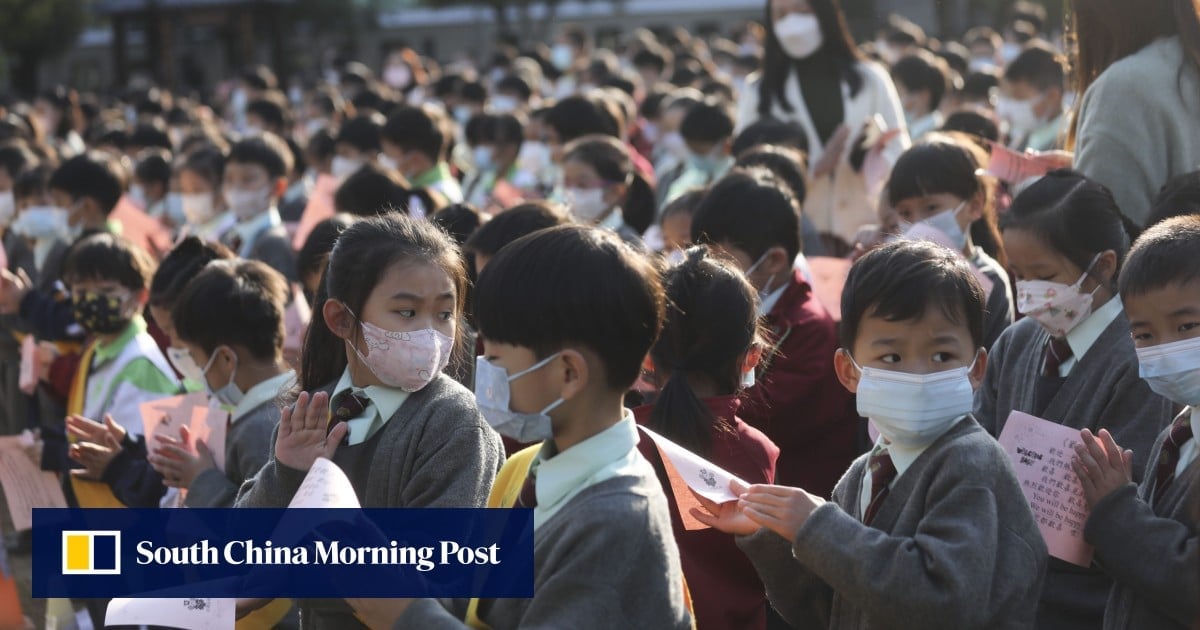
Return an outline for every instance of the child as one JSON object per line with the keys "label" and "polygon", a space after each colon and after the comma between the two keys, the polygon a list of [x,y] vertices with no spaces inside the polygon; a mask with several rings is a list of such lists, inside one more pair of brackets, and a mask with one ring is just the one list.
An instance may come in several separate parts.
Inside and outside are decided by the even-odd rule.
{"label": "child", "polygon": [[950,78],[950,71],[945,62],[927,51],[919,50],[898,60],[891,68],[891,74],[903,107],[910,136],[915,141],[925,134],[937,129],[942,125],[943,117],[940,109],[943,99],[951,87]]}
{"label": "child", "polygon": [[518,177],[517,160],[523,141],[523,129],[520,120],[511,114],[477,116],[472,122],[479,120],[477,134],[473,139],[468,129],[468,140],[472,147],[472,161],[476,170],[475,174],[465,186],[465,195],[469,201],[484,210],[494,214],[505,209],[505,202],[492,194],[500,182],[515,188],[514,180]]}
{"label": "child", "polygon": [[181,210],[187,223],[181,234],[197,236],[204,240],[213,241],[222,239],[236,222],[236,218],[224,207],[222,188],[225,166],[225,154],[215,146],[204,146],[188,154],[177,167],[177,173]]}
{"label": "child", "polygon": [[650,183],[637,172],[626,146],[615,138],[601,135],[590,135],[575,140],[565,147],[562,167],[564,199],[572,215],[581,223],[598,226],[616,233],[625,241],[640,248],[642,244],[641,233],[625,220],[626,213],[651,218],[655,215],[654,189]]}
{"label": "child", "polygon": [[276,205],[287,186],[287,175],[292,169],[292,155],[286,144],[274,134],[265,134],[240,141],[232,147],[225,168],[222,189],[225,203],[237,221],[221,239],[240,257],[262,261],[281,273],[291,282],[295,279],[295,257]]}
{"label": "child", "polygon": [[497,254],[480,277],[476,295],[476,318],[485,341],[485,354],[478,359],[476,392],[485,418],[505,434],[521,441],[545,440],[514,457],[501,473],[491,504],[534,508],[534,595],[532,599],[430,600],[356,600],[351,603],[372,628],[465,628],[469,609],[482,623],[495,628],[529,627],[690,628],[692,623],[685,606],[681,571],[665,499],[653,470],[637,452],[638,433],[632,413],[622,408],[623,395],[632,384],[661,326],[664,297],[650,262],[608,232],[578,226],[563,226],[526,236]]}
{"label": "child", "polygon": [[976,172],[986,164],[986,155],[966,138],[954,135],[932,134],[900,156],[887,185],[889,207],[893,207],[901,222],[901,233],[906,232],[917,224],[923,224],[911,233],[912,238],[929,238],[960,253],[987,282],[982,282],[988,294],[984,346],[990,348],[1013,320],[1013,302],[1008,273],[1003,266],[1006,261],[997,225],[992,182]]}
{"label": "child", "polygon": [[1009,146],[1018,151],[1046,151],[1063,148],[1067,129],[1064,100],[1066,64],[1062,55],[1044,44],[1031,44],[1023,49],[1007,68],[1000,84],[1001,95],[997,105],[997,117],[1008,124]]}
{"label": "child", "polygon": [[426,218],[447,205],[445,198],[432,189],[413,188],[396,172],[374,163],[367,163],[352,174],[339,186],[334,194],[334,207],[337,212],[360,216],[374,216],[395,211],[404,212],[416,218]]}
{"label": "child", "polygon": [[[736,267],[709,255],[704,247],[690,249],[684,261],[666,272],[664,280],[668,308],[662,332],[649,353],[648,370],[660,393],[655,404],[634,409],[637,421],[752,484],[773,484],[779,450],[763,433],[738,419],[739,390],[754,381],[754,368],[761,354],[756,294]],[[639,450],[655,467],[668,499],[682,567],[694,600],[697,627],[765,629],[767,608],[764,588],[750,562],[729,537],[713,529],[686,530],[672,496],[671,484],[653,440],[644,437],[639,444]]]}
{"label": "child", "polygon": [[[25,238],[11,231],[10,227],[16,217],[16,196],[14,190],[15,183],[25,172],[36,166],[36,157],[26,148],[18,143],[0,147],[0,244],[0,266],[8,270],[22,270],[28,276],[36,276],[32,252]],[[18,319],[14,314],[0,315],[0,436],[19,433],[26,428],[28,417],[27,396],[19,390],[20,348],[24,333],[20,328]]]}
{"label": "child", "polygon": [[398,171],[416,188],[428,188],[436,191],[450,203],[461,203],[464,199],[461,187],[452,174],[446,158],[449,141],[444,128],[445,122],[442,116],[431,108],[403,107],[391,114],[382,130],[382,148],[390,163],[390,167]]}
{"label": "child", "polygon": [[506,211],[485,223],[469,237],[464,245],[465,249],[473,253],[476,277],[480,274],[492,258],[496,256],[503,247],[531,233],[570,223],[571,219],[561,207],[550,202],[539,201],[520,205]]}
{"label": "child", "polygon": [[681,123],[680,132],[687,147],[688,160],[663,176],[659,186],[660,193],[658,207],[662,207],[692,188],[709,186],[722,176],[733,166],[734,160],[731,149],[734,132],[734,117],[728,106],[715,103],[700,103],[687,112]]}
{"label": "child", "polygon": [[[239,492],[236,507],[286,507],[317,456],[328,457],[346,472],[363,507],[483,507],[503,457],[499,438],[485,423],[468,391],[443,373],[458,334],[467,279],[461,256],[449,237],[431,224],[394,213],[358,221],[341,234],[333,250],[306,341],[299,386],[302,391],[294,406],[284,409],[267,464]],[[357,627],[349,611],[315,603],[300,604],[306,628]],[[291,426],[308,420],[326,439],[304,441],[304,432]]]}
{"label": "child", "polygon": [[835,323],[793,264],[800,252],[799,210],[787,187],[770,176],[766,170],[734,171],[715,185],[692,217],[692,241],[716,246],[734,258],[760,296],[759,313],[767,330],[768,347],[756,372],[756,384],[746,390],[739,416],[766,434],[781,449],[776,474],[779,483],[800,486],[827,497],[840,476],[857,454],[856,442],[860,426],[853,410],[853,397],[837,384],[832,357],[837,347]]}
{"label": "child", "polygon": [[683,261],[686,251],[691,245],[691,227],[694,214],[708,191],[707,189],[698,189],[686,192],[667,204],[663,209],[657,226],[661,233],[662,244],[661,253],[668,263],[678,263]]}
{"label": "child", "polygon": [[1151,207],[1150,215],[1147,221],[1147,226],[1153,226],[1160,222],[1173,217],[1194,214],[1200,214],[1200,170],[1173,177],[1163,186]]}
{"label": "child", "polygon": [[1197,430],[1200,426],[1200,357],[1198,342],[1200,335],[1200,272],[1194,254],[1200,246],[1200,216],[1174,218],[1145,232],[1131,250],[1120,275],[1120,293],[1125,305],[1142,375],[1152,389],[1173,402],[1186,407],[1169,428],[1156,439],[1140,487],[1133,482],[1131,453],[1122,449],[1106,429],[1095,438],[1087,428],[1081,432],[1085,448],[1079,449],[1074,467],[1082,483],[1091,512],[1083,535],[1095,548],[1096,560],[1115,581],[1105,612],[1103,628],[1190,628],[1200,612],[1195,595],[1200,589],[1196,568],[1200,560],[1196,505],[1200,492],[1200,467],[1197,463]]}
{"label": "child", "polygon": [[150,149],[140,155],[133,172],[133,180],[130,187],[130,195],[136,204],[152,217],[159,219],[171,228],[177,226],[181,217],[168,214],[168,206],[166,201],[171,179],[170,153],[161,149]]}
{"label": "child", "polygon": [[855,460],[828,502],[795,487],[732,485],[739,502],[708,506],[718,517],[693,509],[696,518],[739,536],[737,540],[762,577],[772,604],[794,628],[1027,628],[1032,625],[1046,562],[1046,548],[1005,451],[971,418],[972,389],[980,384],[988,358],[983,342],[984,293],[967,265],[952,251],[924,242],[897,242],[865,254],[852,268],[842,298],[841,346],[835,359],[839,381],[856,394],[859,413],[872,419],[882,435],[871,453]]}
{"label": "child", "polygon": [[335,143],[335,154],[331,163],[331,175],[340,182],[352,175],[366,164],[375,161],[381,150],[382,117],[376,114],[358,116],[346,122],[339,131]]}
{"label": "child", "polygon": [[[1156,436],[1172,417],[1170,402],[1154,393],[1138,375],[1137,358],[1120,297],[1115,295],[1114,284],[1131,239],[1126,223],[1108,189],[1071,171],[1055,171],[1031,186],[1014,200],[1003,231],[1004,242],[1017,283],[1017,307],[1027,316],[1004,332],[993,347],[991,365],[977,395],[976,416],[983,427],[998,437],[1013,410],[1027,413],[1070,427],[1095,431],[1105,427],[1123,446],[1134,449],[1134,477],[1139,481]],[[1051,558],[1037,621],[1040,628],[1099,628],[1111,583],[1101,572]]]}

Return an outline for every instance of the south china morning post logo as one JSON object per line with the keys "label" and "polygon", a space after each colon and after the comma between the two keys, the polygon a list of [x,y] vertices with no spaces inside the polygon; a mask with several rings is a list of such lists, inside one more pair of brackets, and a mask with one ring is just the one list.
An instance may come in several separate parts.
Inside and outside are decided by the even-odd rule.
{"label": "south china morning post logo", "polygon": [[64,530],[61,535],[62,551],[62,574],[68,576],[76,576],[121,575],[121,534],[120,530],[92,531]]}

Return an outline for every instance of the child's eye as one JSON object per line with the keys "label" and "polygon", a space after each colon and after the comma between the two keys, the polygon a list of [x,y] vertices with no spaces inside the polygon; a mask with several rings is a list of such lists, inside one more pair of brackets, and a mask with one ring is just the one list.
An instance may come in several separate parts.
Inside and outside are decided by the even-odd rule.
{"label": "child's eye", "polygon": [[1148,333],[1131,333],[1131,337],[1135,342],[1140,341],[1149,341],[1152,336]]}
{"label": "child's eye", "polygon": [[438,317],[443,321],[451,321],[453,317],[453,311],[445,311],[438,314]]}
{"label": "child's eye", "polygon": [[890,364],[899,363],[901,359],[898,354],[892,353],[894,354],[883,355],[879,360],[884,363]]}
{"label": "child's eye", "polygon": [[415,310],[407,309],[402,309],[404,310],[399,310],[393,311],[402,317],[406,318],[410,318],[415,317]]}
{"label": "child's eye", "polygon": [[939,352],[934,354],[932,358],[935,363],[944,363],[951,360],[955,359],[953,353],[945,352]]}

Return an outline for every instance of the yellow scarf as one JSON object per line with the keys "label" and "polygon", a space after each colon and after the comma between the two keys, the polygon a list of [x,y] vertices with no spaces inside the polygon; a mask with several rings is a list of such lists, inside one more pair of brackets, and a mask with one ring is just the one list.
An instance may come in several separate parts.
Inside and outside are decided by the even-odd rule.
{"label": "yellow scarf", "polygon": [[[68,477],[76,500],[80,508],[122,508],[126,507],[113,493],[109,485],[101,481],[85,479],[68,472]],[[88,376],[97,343],[93,341],[84,351],[70,387],[67,404],[67,416],[80,415],[83,411]],[[73,436],[68,435],[69,442],[75,442]]]}

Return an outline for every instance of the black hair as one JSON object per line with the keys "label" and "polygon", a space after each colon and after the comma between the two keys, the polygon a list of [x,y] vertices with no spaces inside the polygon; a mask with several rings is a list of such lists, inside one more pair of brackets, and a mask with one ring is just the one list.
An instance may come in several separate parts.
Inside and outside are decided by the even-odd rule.
{"label": "black hair", "polygon": [[734,133],[734,117],[729,107],[719,103],[707,102],[699,104],[688,111],[682,120],[680,127],[680,133],[686,141],[710,144],[723,142],[730,139]]}
{"label": "black hair", "polygon": [[350,145],[362,152],[367,153],[373,156],[381,150],[381,139],[384,127],[378,115],[361,115],[353,118],[343,124],[338,132],[335,143],[345,143]]}
{"label": "black hair", "polygon": [[468,145],[475,146],[483,142],[494,135],[494,128],[496,124],[496,117],[490,114],[482,113],[474,115],[468,119],[463,127],[463,135]]}
{"label": "black hair", "polygon": [[919,320],[930,308],[938,308],[951,323],[966,326],[975,347],[983,347],[986,297],[980,284],[966,261],[957,252],[926,241],[898,241],[869,252],[853,265],[844,286],[841,303],[842,319],[839,330],[840,346],[852,354],[864,318],[880,318],[892,322]]}
{"label": "black hair", "polygon": [[765,4],[765,52],[762,79],[759,85],[759,103],[758,112],[761,117],[769,116],[776,103],[786,112],[793,112],[795,105],[786,97],[786,86],[789,77],[801,63],[815,64],[831,69],[840,81],[848,86],[851,96],[857,96],[864,85],[864,79],[857,67],[862,57],[855,44],[842,11],[835,0],[811,0],[810,5],[818,20],[823,37],[822,47],[808,59],[794,60],[788,57],[774,32],[774,18],[769,0]]}
{"label": "black hair", "polygon": [[249,67],[242,73],[241,78],[244,83],[251,88],[262,91],[276,89],[278,85],[278,81],[273,71],[265,65],[260,64]]}
{"label": "black hair", "polygon": [[507,92],[514,93],[521,102],[527,102],[533,95],[533,91],[528,82],[516,75],[508,75],[497,82],[494,89],[496,93],[503,92]]}
{"label": "black hair", "polygon": [[49,165],[42,164],[28,169],[14,180],[13,191],[15,199],[20,199],[47,194],[49,187],[49,183],[53,170]]}
{"label": "black hair", "polygon": [[189,170],[200,176],[211,184],[215,188],[220,186],[223,180],[223,176],[226,160],[225,154],[216,146],[208,145],[187,153],[178,170]]}
{"label": "black hair", "polygon": [[253,114],[264,122],[267,130],[277,133],[286,130],[289,115],[286,103],[282,98],[276,97],[264,96],[251,101],[246,105],[246,114]]}
{"label": "black hair", "polygon": [[326,264],[328,255],[332,250],[340,235],[359,218],[346,213],[339,213],[318,223],[314,226],[297,255],[297,276],[303,278],[308,274],[314,272],[320,272]]}
{"label": "black hair", "polygon": [[1041,32],[1045,26],[1047,18],[1047,12],[1045,7],[1032,2],[1022,1],[1017,1],[1012,8],[1012,23],[1024,22],[1030,26],[1034,32]]}
{"label": "black hair", "polygon": [[221,345],[245,347],[256,360],[272,360],[281,356],[285,337],[284,310],[290,299],[287,281],[279,272],[262,262],[253,260],[223,260],[210,263],[184,288],[172,310],[171,318],[178,338],[184,342],[197,345],[210,355]]}
{"label": "black hair", "polygon": [[679,214],[686,214],[689,218],[694,216],[696,211],[708,192],[708,188],[694,188],[686,191],[674,199],[664,205],[658,221],[660,226],[666,219]]}
{"label": "black hair", "polygon": [[597,355],[603,364],[603,379],[609,391],[626,391],[638,377],[643,360],[660,331],[663,317],[664,299],[661,284],[649,259],[631,248],[609,231],[583,226],[562,226],[534,232],[503,248],[481,273],[475,292],[475,320],[481,334],[486,340],[529,348],[540,359],[573,345],[583,346]]}
{"label": "black hair", "polygon": [[500,114],[495,116],[495,125],[492,131],[493,135],[487,139],[496,144],[513,145],[519,148],[524,143],[524,129],[520,119],[514,115],[510,114]]}
{"label": "black hair", "polygon": [[801,250],[801,235],[799,206],[789,190],[765,169],[758,168],[747,170],[736,169],[713,185],[693,215],[691,236],[694,243],[736,246],[756,261],[771,247],[781,246],[787,251],[788,260],[794,260]]}
{"label": "black hair", "polygon": [[1119,291],[1123,300],[1171,285],[1189,284],[1200,280],[1200,259],[1195,255],[1200,249],[1200,215],[1193,214],[1173,217],[1149,228],[1142,234],[1129,251],[1119,277]]}
{"label": "black hair", "polygon": [[926,43],[926,34],[922,28],[911,20],[897,14],[892,14],[888,16],[884,39],[888,43],[910,46],[923,47]]}
{"label": "black hair", "polygon": [[235,163],[257,165],[263,167],[270,179],[274,179],[287,177],[292,171],[293,167],[292,154],[286,143],[278,136],[269,132],[265,132],[259,135],[243,139],[237,142],[231,147],[226,163],[231,164]]}
{"label": "black hair", "polygon": [[637,86],[633,80],[621,74],[614,74],[605,77],[597,84],[601,87],[613,88],[631,97],[636,93]]}
{"label": "black hair", "polygon": [[322,314],[325,300],[333,299],[344,303],[356,316],[361,317],[365,303],[384,272],[402,261],[419,261],[441,268],[455,285],[457,301],[456,308],[458,320],[456,345],[461,346],[463,305],[467,289],[467,274],[459,249],[448,235],[429,221],[414,219],[398,213],[390,213],[357,221],[342,233],[330,254],[324,277],[313,306],[314,315],[305,340],[299,386],[304,391],[311,391],[335,381],[347,366],[344,341],[331,332]]}
{"label": "black hair", "polygon": [[38,161],[35,155],[22,143],[11,143],[0,147],[0,168],[4,169],[10,178],[15,181],[28,169],[36,166]]}
{"label": "black hair", "polygon": [[949,72],[944,62],[925,50],[920,50],[899,60],[892,66],[891,73],[894,80],[910,92],[928,91],[930,95],[930,110],[935,111],[939,108],[942,100],[950,86]]}
{"label": "black hair", "polygon": [[1012,61],[1005,71],[1004,78],[1010,82],[1023,82],[1028,83],[1040,90],[1046,90],[1056,87],[1061,89],[1065,86],[1066,62],[1064,58],[1044,43],[1031,43],[1023,49],[1019,55]]}
{"label": "black hair", "polygon": [[161,148],[170,151],[173,147],[169,136],[165,128],[160,124],[142,122],[138,124],[125,138],[125,146],[131,147],[154,148]]}
{"label": "black hair", "polygon": [[626,223],[640,234],[645,232],[653,222],[656,210],[656,200],[654,188],[637,170],[626,145],[612,136],[592,135],[579,138],[565,147],[563,160],[581,162],[591,166],[604,181],[625,184],[627,188],[620,205]]}
{"label": "black hair", "polygon": [[665,270],[663,282],[667,305],[662,331],[650,351],[656,379],[661,388],[648,425],[674,442],[704,456],[710,455],[712,445],[712,430],[732,432],[733,428],[712,413],[693,389],[692,380],[699,380],[712,385],[718,395],[736,394],[740,385],[744,358],[760,339],[756,292],[738,268],[727,261],[712,256],[704,246],[689,249],[684,262]]}
{"label": "black hair", "polygon": [[186,285],[211,261],[233,259],[235,254],[222,244],[214,242],[206,242],[195,236],[188,236],[183,239],[164,257],[152,279],[149,288],[149,305],[169,309],[176,303],[180,294]]}
{"label": "black hair", "polygon": [[478,209],[467,203],[459,203],[449,205],[430,215],[429,220],[439,227],[453,238],[460,248],[468,239],[482,224],[482,217]]}
{"label": "black hair", "polygon": [[142,249],[125,239],[107,232],[98,232],[85,237],[72,245],[64,263],[62,276],[69,285],[84,281],[113,281],[134,291],[145,289],[150,283],[156,267],[154,259]]}
{"label": "black hair", "polygon": [[382,131],[382,139],[394,144],[403,151],[417,150],[435,162],[442,160],[448,145],[448,140],[440,119],[429,110],[425,108],[404,106],[391,113]]}
{"label": "black hair", "polygon": [[534,232],[570,223],[571,219],[563,209],[557,205],[546,201],[536,201],[516,206],[497,215],[479,227],[464,243],[465,249],[487,257],[494,257],[505,245]]}
{"label": "black hair", "polygon": [[1151,207],[1149,218],[1146,223],[1147,227],[1154,225],[1172,217],[1193,214],[1200,214],[1200,171],[1195,171],[1171,178],[1160,191]]}
{"label": "black hair", "polygon": [[935,51],[935,55],[943,61],[951,71],[952,77],[952,82],[955,78],[961,83],[961,77],[969,72],[970,68],[970,53],[965,46],[956,42],[944,42],[941,49]]}
{"label": "black hair", "polygon": [[424,189],[412,189],[400,175],[373,162],[369,162],[348,177],[337,189],[334,195],[334,206],[337,211],[360,217],[369,217],[395,212],[410,213],[414,198],[423,205],[426,213],[430,213],[444,205]]}
{"label": "black hair", "polygon": [[172,174],[172,170],[169,152],[162,149],[148,149],[139,154],[134,170],[134,175],[139,181],[159,183],[166,187],[169,183]]}
{"label": "black hair", "polygon": [[74,200],[87,197],[96,201],[101,212],[106,215],[112,212],[125,190],[126,182],[117,160],[103,153],[94,151],[79,155],[65,161],[54,171],[48,183],[48,188],[65,192]]}
{"label": "black hair", "polygon": [[953,113],[946,118],[940,131],[947,132],[957,132],[969,135],[975,138],[996,143],[999,139],[999,127],[993,119],[977,111],[964,110]]}
{"label": "black hair", "polygon": [[336,145],[335,140],[331,132],[326,129],[321,129],[310,136],[304,150],[319,160],[329,159],[336,154]]}
{"label": "black hair", "polygon": [[806,199],[807,191],[805,176],[807,169],[807,161],[804,153],[788,146],[766,145],[754,147],[738,156],[735,167],[744,168],[762,167],[770,171],[783,183],[788,186],[797,203],[802,208]]}
{"label": "black hair", "polygon": [[809,150],[809,141],[805,132],[800,125],[792,121],[783,121],[767,117],[758,120],[744,128],[734,139],[732,149],[733,155],[738,156],[754,146],[767,144],[792,147],[806,154]]}
{"label": "black hair", "polygon": [[660,73],[664,72],[672,61],[672,56],[670,52],[660,46],[656,45],[655,46],[642,49],[633,56],[632,63],[635,68],[649,67]]}
{"label": "black hair", "polygon": [[1132,241],[1139,230],[1120,210],[1109,189],[1079,173],[1065,169],[1050,173],[1030,186],[1014,199],[1005,218],[1003,230],[1022,230],[1031,233],[1051,249],[1064,256],[1080,269],[1090,273],[1090,267],[1096,255],[1109,250],[1116,252],[1118,273]]}
{"label": "black hair", "polygon": [[960,97],[974,100],[990,102],[993,90],[999,87],[1000,75],[994,70],[972,72],[965,78],[960,93]]}
{"label": "black hair", "polygon": [[605,112],[597,103],[581,96],[570,96],[559,101],[547,112],[544,122],[555,130],[563,144],[584,136],[596,134],[619,137],[619,125],[609,112]]}
{"label": "black hair", "polygon": [[463,83],[459,91],[459,96],[465,101],[472,103],[483,104],[487,99],[487,89],[481,82],[475,81]]}

